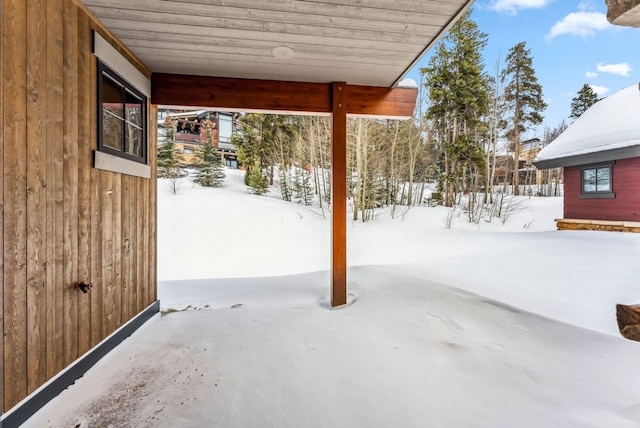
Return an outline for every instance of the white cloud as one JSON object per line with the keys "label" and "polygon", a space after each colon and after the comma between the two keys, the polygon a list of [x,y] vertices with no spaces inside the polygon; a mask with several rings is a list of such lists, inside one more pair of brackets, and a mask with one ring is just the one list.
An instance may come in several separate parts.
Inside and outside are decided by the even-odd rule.
{"label": "white cloud", "polygon": [[572,97],[576,94],[573,92],[564,92],[560,94],[562,95],[560,96],[567,97]]}
{"label": "white cloud", "polygon": [[594,36],[598,31],[602,31],[614,27],[608,22],[605,13],[595,12],[584,11],[570,13],[561,20],[554,24],[547,35],[548,40],[557,36],[565,34],[576,35],[582,37]]}
{"label": "white cloud", "polygon": [[596,78],[598,75],[598,73],[590,71],[587,71],[585,74],[586,77],[592,79],[592,78]]}
{"label": "white cloud", "polygon": [[488,9],[511,14],[517,14],[518,10],[523,9],[541,8],[552,2],[554,0],[491,0]]}
{"label": "white cloud", "polygon": [[598,71],[604,73],[608,73],[625,77],[628,77],[633,69],[631,67],[628,63],[624,62],[625,63],[611,64],[606,64],[598,63],[597,68]]}
{"label": "white cloud", "polygon": [[597,85],[589,85],[594,92],[600,97],[601,97],[610,91],[610,89],[606,87]]}

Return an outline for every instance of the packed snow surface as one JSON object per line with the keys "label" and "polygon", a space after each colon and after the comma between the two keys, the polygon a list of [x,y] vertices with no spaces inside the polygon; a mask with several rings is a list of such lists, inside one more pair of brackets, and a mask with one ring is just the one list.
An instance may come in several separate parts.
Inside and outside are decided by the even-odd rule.
{"label": "packed snow surface", "polygon": [[26,423],[26,427],[106,426],[138,427],[640,427],[640,344],[619,338],[615,321],[615,303],[640,303],[640,234],[555,231],[553,219],[562,216],[561,198],[514,198],[506,224],[497,219],[470,224],[462,211],[453,216],[450,229],[445,227],[450,210],[442,207],[398,207],[393,219],[385,210],[371,223],[348,221],[349,305],[332,310],[329,305],[329,212],[278,200],[275,194],[260,197],[247,193],[239,172],[229,171],[223,189],[201,189],[185,178],[175,196],[164,182],[159,183],[159,296],[163,310]]}

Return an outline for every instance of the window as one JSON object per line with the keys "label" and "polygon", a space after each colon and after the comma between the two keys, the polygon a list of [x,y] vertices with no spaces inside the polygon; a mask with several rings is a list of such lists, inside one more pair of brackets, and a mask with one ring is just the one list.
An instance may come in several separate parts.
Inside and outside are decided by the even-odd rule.
{"label": "window", "polygon": [[586,198],[612,198],[616,195],[612,191],[612,164],[606,164],[604,165],[600,165],[590,166],[582,168],[582,190],[581,197]]}
{"label": "window", "polygon": [[147,164],[146,113],[147,102],[146,97],[120,76],[100,61],[98,61],[98,137],[98,151],[144,164]]}
{"label": "window", "polygon": [[219,141],[224,142],[230,142],[231,137],[233,130],[233,116],[224,114],[219,114],[218,118],[219,120]]}

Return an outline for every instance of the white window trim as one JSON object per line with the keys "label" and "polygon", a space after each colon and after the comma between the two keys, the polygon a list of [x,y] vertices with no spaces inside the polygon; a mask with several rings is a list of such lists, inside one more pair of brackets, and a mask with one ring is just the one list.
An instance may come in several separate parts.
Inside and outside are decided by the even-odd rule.
{"label": "white window trim", "polygon": [[[94,46],[93,47],[94,55],[128,82],[149,99],[151,96],[151,81],[135,67],[108,42],[94,30],[93,35]],[[151,166],[98,151],[94,151],[94,168],[102,170],[129,175],[145,178],[151,178]],[[151,143],[147,137],[147,155],[149,152],[148,148]],[[149,123],[147,123],[145,129],[148,134]],[[150,161],[147,157],[147,163]]]}
{"label": "white window trim", "polygon": [[97,33],[94,31],[94,54],[99,58],[110,68],[118,73],[123,78],[148,98],[151,98],[151,81],[142,73],[136,68],[109,43]]}
{"label": "white window trim", "polygon": [[151,170],[150,166],[99,151],[94,151],[94,167],[97,169],[145,178],[151,178]]}

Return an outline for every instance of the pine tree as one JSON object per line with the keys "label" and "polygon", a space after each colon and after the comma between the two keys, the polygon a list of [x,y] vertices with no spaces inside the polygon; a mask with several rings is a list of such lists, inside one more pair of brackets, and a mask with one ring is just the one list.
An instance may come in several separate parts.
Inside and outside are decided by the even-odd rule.
{"label": "pine tree", "polygon": [[291,201],[292,196],[292,192],[291,188],[292,188],[291,180],[289,170],[290,169],[283,165],[282,164],[278,170],[279,178],[279,182],[281,193],[282,199],[285,201]]}
{"label": "pine tree", "polygon": [[599,100],[597,95],[593,89],[589,85],[585,83],[582,88],[578,91],[577,96],[572,99],[571,106],[571,112],[569,117],[574,120],[578,118],[588,109]]}
{"label": "pine tree", "polygon": [[311,176],[309,172],[303,169],[302,171],[301,184],[301,203],[307,206],[311,206],[313,199],[313,190],[311,182]]}
{"label": "pine tree", "polygon": [[245,179],[246,184],[251,187],[254,194],[258,195],[262,195],[268,191],[268,183],[267,178],[263,175],[262,170],[258,161],[248,170]]}
{"label": "pine tree", "polygon": [[543,98],[542,86],[538,82],[533,65],[530,49],[526,48],[526,42],[520,42],[511,48],[507,54],[505,67],[502,72],[501,79],[505,85],[504,90],[506,102],[510,103],[511,115],[508,126],[507,135],[512,138],[514,150],[514,172],[513,176],[514,194],[519,196],[519,170],[520,146],[520,134],[528,129],[528,126],[541,124],[543,120],[542,112],[546,109],[547,105]]}
{"label": "pine tree", "polygon": [[158,178],[176,178],[183,177],[185,174],[182,168],[183,157],[174,141],[169,141],[158,146],[157,161],[157,170]]}
{"label": "pine tree", "polygon": [[196,169],[196,176],[194,182],[204,187],[220,187],[225,179],[224,167],[221,161],[221,154],[214,148],[212,144],[206,142],[197,148],[194,158],[195,161],[194,166]]}
{"label": "pine tree", "polygon": [[[238,128],[231,141],[237,147],[238,160],[246,167],[245,183],[249,184],[248,177],[256,163],[262,169],[275,165],[281,161],[282,153],[277,147],[290,140],[295,128],[295,120],[290,116],[266,114],[255,114],[251,113],[245,115],[240,119]],[[273,184],[273,178],[272,169],[269,169],[269,184]]]}
{"label": "pine tree", "polygon": [[487,77],[483,70],[484,66],[481,51],[487,45],[487,34],[481,32],[476,24],[470,17],[472,11],[467,11],[452,27],[436,48],[436,52],[428,66],[420,71],[425,74],[425,83],[431,103],[426,116],[433,122],[439,142],[443,165],[443,187],[445,191],[445,205],[452,206],[458,177],[462,172],[461,159],[449,156],[456,151],[449,147],[462,141],[477,144],[475,137],[481,124],[481,119],[488,114],[489,99]]}

